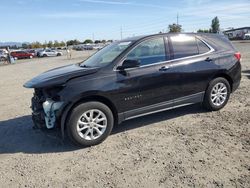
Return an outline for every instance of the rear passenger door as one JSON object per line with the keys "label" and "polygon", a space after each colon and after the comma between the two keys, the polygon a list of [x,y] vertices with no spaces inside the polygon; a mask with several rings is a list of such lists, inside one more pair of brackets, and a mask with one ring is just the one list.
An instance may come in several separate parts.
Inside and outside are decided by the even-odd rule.
{"label": "rear passenger door", "polygon": [[179,34],[177,35],[173,35],[169,36],[171,50],[172,54],[171,61],[168,68],[172,70],[170,71],[178,72],[180,81],[179,83],[180,93],[178,96],[176,101],[177,105],[180,103],[199,102],[202,100],[204,92],[207,86],[209,78],[212,74],[215,67],[211,59],[207,59],[208,55],[212,50],[208,45],[194,35]]}

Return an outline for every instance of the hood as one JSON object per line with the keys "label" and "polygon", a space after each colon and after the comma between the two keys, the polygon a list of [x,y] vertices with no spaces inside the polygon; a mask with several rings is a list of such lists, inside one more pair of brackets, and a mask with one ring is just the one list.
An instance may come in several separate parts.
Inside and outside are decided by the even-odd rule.
{"label": "hood", "polygon": [[73,65],[69,65],[50,70],[41,74],[34,78],[24,84],[24,87],[29,88],[39,88],[48,87],[65,84],[68,80],[73,78],[87,75],[92,74],[98,71],[100,69],[98,68],[90,68],[80,67],[79,64],[75,64]]}

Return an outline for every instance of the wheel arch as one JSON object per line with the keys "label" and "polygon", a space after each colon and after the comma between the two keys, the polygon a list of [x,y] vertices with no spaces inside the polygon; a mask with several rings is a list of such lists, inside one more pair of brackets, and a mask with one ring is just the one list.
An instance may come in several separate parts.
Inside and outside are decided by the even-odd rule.
{"label": "wheel arch", "polygon": [[94,101],[102,103],[109,107],[112,112],[114,119],[114,124],[117,124],[118,122],[118,112],[116,107],[113,102],[106,97],[98,95],[91,95],[89,96],[85,96],[71,103],[65,107],[62,113],[60,120],[61,130],[62,136],[64,139],[64,133],[67,126],[66,126],[69,116],[74,108],[80,104],[87,102]]}
{"label": "wheel arch", "polygon": [[228,74],[224,73],[217,73],[219,74],[215,74],[210,81],[211,81],[219,77],[225,78],[229,83],[230,87],[230,91],[232,92],[233,86],[233,80]]}

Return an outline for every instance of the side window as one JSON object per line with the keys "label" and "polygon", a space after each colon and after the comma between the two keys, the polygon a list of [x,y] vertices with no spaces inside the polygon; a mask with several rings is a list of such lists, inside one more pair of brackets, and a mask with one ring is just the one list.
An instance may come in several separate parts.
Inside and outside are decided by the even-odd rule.
{"label": "side window", "polygon": [[170,37],[171,39],[174,53],[174,57],[175,59],[180,58],[191,56],[199,54],[198,48],[197,45],[196,38],[194,36],[190,36],[181,34],[179,35],[178,35]]}
{"label": "side window", "polygon": [[205,43],[198,39],[197,38],[197,43],[199,51],[199,54],[202,54],[207,52],[211,50],[210,49]]}
{"label": "side window", "polygon": [[139,61],[141,66],[160,62],[166,60],[165,46],[163,37],[159,38],[157,38],[151,39],[144,41],[137,46],[131,51],[128,54],[126,59],[134,60],[138,60]]}

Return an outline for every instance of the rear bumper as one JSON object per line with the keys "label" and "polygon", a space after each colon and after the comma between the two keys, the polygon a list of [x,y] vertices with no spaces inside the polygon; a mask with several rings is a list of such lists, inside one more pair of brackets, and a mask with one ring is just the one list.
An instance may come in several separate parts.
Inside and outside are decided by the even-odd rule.
{"label": "rear bumper", "polygon": [[231,90],[233,90],[230,92],[233,92],[239,87],[241,79],[241,66],[240,62],[236,62],[236,64],[231,68],[229,72],[229,76],[231,77],[232,81],[232,86]]}
{"label": "rear bumper", "polygon": [[230,92],[234,92],[237,88],[238,90],[238,88],[240,85],[240,81],[236,81],[238,82],[234,82],[232,85],[232,91]]}

